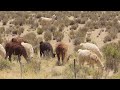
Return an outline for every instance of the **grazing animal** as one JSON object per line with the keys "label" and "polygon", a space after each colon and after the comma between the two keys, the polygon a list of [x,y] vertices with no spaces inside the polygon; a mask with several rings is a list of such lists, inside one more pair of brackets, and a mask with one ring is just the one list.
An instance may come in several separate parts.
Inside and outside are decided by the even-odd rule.
{"label": "grazing animal", "polygon": [[85,43],[81,43],[80,46],[81,49],[85,49],[90,50],[96,54],[97,54],[101,59],[103,55],[102,54],[98,47],[94,44],[92,43],[87,43],[89,42]]}
{"label": "grazing animal", "polygon": [[26,41],[21,37],[15,37],[17,38],[12,38],[11,42],[15,42],[21,44],[21,42],[23,42],[27,43],[27,41]]}
{"label": "grazing animal", "polygon": [[52,54],[53,59],[55,56],[55,54],[53,52],[53,48],[51,44],[50,43],[41,41],[40,44],[39,49],[40,47],[40,56],[43,56],[41,55],[46,56],[48,55],[46,54]]}
{"label": "grazing animal", "polygon": [[0,44],[0,54],[2,58],[5,58],[6,54],[5,48]]}
{"label": "grazing animal", "polygon": [[50,21],[54,20],[51,18],[41,17],[41,20]]}
{"label": "grazing animal", "polygon": [[62,59],[62,65],[64,65],[65,61],[68,61],[70,56],[68,56],[68,45],[65,44],[60,42],[56,47],[56,52],[58,60],[58,65],[60,65],[60,56]]}
{"label": "grazing animal", "polygon": [[93,67],[94,67],[95,64],[98,64],[96,65],[102,69],[104,69],[104,66],[100,59],[96,54],[89,50],[85,50],[79,49],[78,52],[78,57],[79,63],[81,66],[84,65],[85,62],[87,62],[87,64]]}
{"label": "grazing animal", "polygon": [[21,44],[13,42],[10,42],[5,45],[6,55],[5,59],[7,59],[8,55],[9,57],[9,61],[11,61],[11,56],[14,55],[18,55],[18,59],[20,63],[21,58],[20,58],[22,54],[23,56],[26,60],[27,62],[31,61],[28,59],[28,57],[27,53],[25,49]]}
{"label": "grazing animal", "polygon": [[24,46],[25,50],[26,49],[27,54],[30,59],[32,59],[34,55],[34,51],[33,48],[31,44],[22,42],[21,45]]}

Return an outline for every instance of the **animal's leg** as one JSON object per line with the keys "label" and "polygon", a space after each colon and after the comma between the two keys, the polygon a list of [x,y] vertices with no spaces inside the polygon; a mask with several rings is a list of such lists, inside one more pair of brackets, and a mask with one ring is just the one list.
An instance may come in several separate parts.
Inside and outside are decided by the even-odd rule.
{"label": "animal's leg", "polygon": [[18,55],[18,59],[19,63],[21,63],[20,60],[21,60],[20,55]]}
{"label": "animal's leg", "polygon": [[9,54],[9,60],[11,63],[11,58],[12,54]]}
{"label": "animal's leg", "polygon": [[65,53],[63,53],[62,56],[62,65],[66,64],[65,63]]}
{"label": "animal's leg", "polygon": [[57,54],[58,61],[57,63],[60,67],[60,54]]}
{"label": "animal's leg", "polygon": [[7,51],[5,58],[6,60],[9,55]]}
{"label": "animal's leg", "polygon": [[42,57],[42,52],[40,50],[40,57]]}

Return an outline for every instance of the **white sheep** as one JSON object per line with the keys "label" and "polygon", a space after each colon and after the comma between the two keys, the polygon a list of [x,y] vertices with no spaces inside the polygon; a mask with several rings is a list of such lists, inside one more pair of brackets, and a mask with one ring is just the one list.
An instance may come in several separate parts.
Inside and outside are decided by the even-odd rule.
{"label": "white sheep", "polygon": [[104,69],[104,66],[100,59],[96,54],[89,50],[85,50],[79,49],[78,52],[78,57],[79,63],[81,66],[84,65],[85,62],[87,62],[87,64],[93,67],[94,67],[95,64],[99,67],[103,69]]}
{"label": "white sheep", "polygon": [[31,44],[22,42],[21,45],[23,45],[26,50],[27,54],[29,57],[29,58],[33,58],[34,54],[33,46]]}
{"label": "white sheep", "polygon": [[92,43],[87,43],[89,42],[85,43],[81,43],[80,45],[80,48],[84,50],[85,49],[90,50],[96,54],[101,58],[104,56],[102,54],[98,47],[94,44]]}
{"label": "white sheep", "polygon": [[0,53],[1,57],[5,58],[6,55],[6,51],[4,47],[0,44]]}
{"label": "white sheep", "polygon": [[50,21],[54,20],[51,18],[41,17],[41,20]]}

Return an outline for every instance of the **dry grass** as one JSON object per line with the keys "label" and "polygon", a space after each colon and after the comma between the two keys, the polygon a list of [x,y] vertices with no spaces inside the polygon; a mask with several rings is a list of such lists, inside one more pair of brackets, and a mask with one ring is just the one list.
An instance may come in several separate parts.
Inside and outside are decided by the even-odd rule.
{"label": "dry grass", "polygon": [[[51,44],[54,46],[53,48],[55,48],[55,46],[57,42],[51,39],[56,39],[58,42],[60,38],[60,41],[64,41],[66,43],[70,44],[70,52],[68,53],[75,53],[71,56],[73,56],[68,63],[64,66],[56,66],[57,58],[41,58],[39,57],[39,53],[37,53],[30,64],[26,64],[26,62],[23,57],[22,59],[23,67],[23,74],[22,78],[26,78],[24,79],[30,78],[35,79],[44,78],[42,79],[51,78],[56,79],[58,78],[63,79],[68,78],[66,79],[71,79],[75,78],[74,75],[73,59],[77,58],[76,52],[79,48],[79,43],[84,42],[87,31],[91,32],[90,36],[86,38],[87,41],[94,42],[98,45],[99,48],[103,46],[107,43],[106,41],[109,41],[109,37],[113,38],[112,39],[111,42],[117,40],[115,39],[119,39],[119,37],[116,37],[120,31],[120,25],[117,21],[119,20],[119,12],[106,12],[94,11],[90,12],[86,11],[82,12],[83,11],[60,11],[62,12],[56,11],[39,11],[23,12],[25,11],[19,12],[20,11],[12,12],[2,12],[1,10],[0,15],[0,29],[1,35],[0,37],[4,38],[3,35],[4,33],[7,39],[12,38],[11,33],[13,31],[17,31],[17,34],[22,35],[23,35],[25,40],[26,40],[34,46],[38,45],[40,41],[45,40],[45,37],[49,39]],[[84,79],[84,78],[88,79],[91,78],[95,79],[104,78],[120,78],[119,73],[119,68],[117,73],[110,77],[106,76],[108,75],[107,71],[102,73],[97,69],[90,68],[89,66],[79,67],[78,63],[76,61],[77,77],[77,78]],[[18,64],[15,60],[11,63],[8,62],[10,61],[0,61],[0,68],[2,64],[5,69],[0,70],[0,78],[5,78],[3,79],[12,78],[14,79],[21,78],[19,62]],[[40,17],[46,17],[51,18],[54,13],[57,17],[55,21],[54,20],[49,22],[41,20]],[[104,28],[106,28],[105,32],[102,32],[98,37],[96,36],[100,33],[98,32],[103,29]],[[70,38],[74,42],[68,42]],[[50,34],[44,36],[45,32]],[[3,42],[1,38],[0,43],[2,43]],[[40,49],[36,48],[37,52],[38,51]],[[10,65],[10,70],[7,66],[9,67]],[[75,44],[76,46],[72,45]],[[106,42],[105,44],[104,41]]]}

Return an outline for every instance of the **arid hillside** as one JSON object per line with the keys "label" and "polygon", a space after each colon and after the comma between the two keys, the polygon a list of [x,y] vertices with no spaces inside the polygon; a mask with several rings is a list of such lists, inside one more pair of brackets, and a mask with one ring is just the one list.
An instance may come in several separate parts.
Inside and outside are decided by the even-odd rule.
{"label": "arid hillside", "polygon": [[[14,37],[21,37],[33,46],[34,50],[34,56],[32,59],[30,64],[27,64],[27,63],[23,57],[21,57],[22,66],[20,68],[19,62],[17,62],[17,56],[13,55],[12,58],[12,62],[9,62],[8,58],[6,61],[1,55],[0,66],[0,78],[2,79],[6,79],[10,78],[15,79],[21,79],[21,78],[25,79],[29,78],[36,79],[70,79],[76,79],[74,78],[83,79],[103,79],[103,78],[107,79],[120,78],[120,74],[119,76],[120,71],[119,67],[120,55],[120,12],[118,11],[1,11],[0,14],[0,44],[1,44],[5,47],[6,43],[11,41],[10,40]],[[80,67],[77,54],[78,49],[80,49],[80,44],[86,42],[87,42],[95,44],[100,50],[103,56],[101,59],[105,67],[105,70],[98,69],[97,67],[93,68],[86,64],[82,67]],[[40,41],[50,42],[53,48],[53,52],[55,53],[55,49],[57,44],[60,42],[62,42],[68,45],[68,54],[72,55],[71,56],[70,59],[66,64],[62,66],[58,66],[57,63],[57,57],[53,58],[49,57],[40,57],[40,53],[39,46]],[[74,59],[76,60],[75,65],[74,67]]]}

